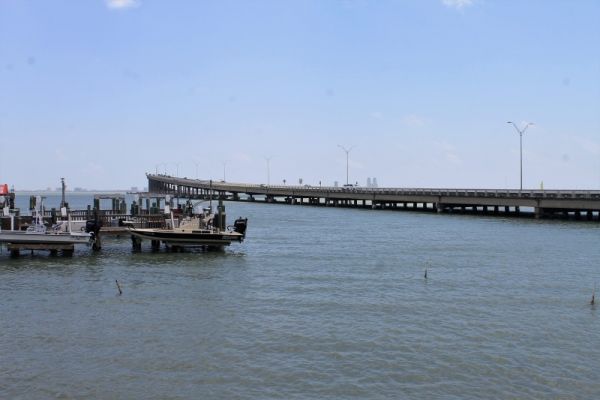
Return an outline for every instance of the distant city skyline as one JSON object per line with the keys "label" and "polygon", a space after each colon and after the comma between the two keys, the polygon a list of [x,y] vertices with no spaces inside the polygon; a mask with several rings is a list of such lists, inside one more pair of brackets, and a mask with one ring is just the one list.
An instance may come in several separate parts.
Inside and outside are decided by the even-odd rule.
{"label": "distant city skyline", "polygon": [[201,2],[191,1],[103,0],[42,2],[14,0],[0,3],[0,175],[0,181],[18,189],[58,187],[63,176],[70,187],[109,189],[147,186],[145,174],[158,172],[194,178],[277,184],[302,182],[309,185],[346,183],[346,154],[339,146],[353,149],[348,155],[348,181],[366,186],[368,178],[377,177],[378,187],[518,188],[520,184],[519,136],[507,120],[521,127],[533,121],[523,137],[523,189],[600,189],[600,2],[590,0],[572,1],[416,0],[364,0],[283,2],[274,0]]}

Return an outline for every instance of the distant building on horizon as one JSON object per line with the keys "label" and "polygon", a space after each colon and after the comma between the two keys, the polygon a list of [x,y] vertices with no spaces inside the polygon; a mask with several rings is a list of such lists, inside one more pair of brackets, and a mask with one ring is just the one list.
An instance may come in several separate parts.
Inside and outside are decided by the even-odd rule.
{"label": "distant building on horizon", "polygon": [[367,188],[377,188],[378,186],[377,182],[377,178],[375,177],[372,178],[368,177],[367,180]]}

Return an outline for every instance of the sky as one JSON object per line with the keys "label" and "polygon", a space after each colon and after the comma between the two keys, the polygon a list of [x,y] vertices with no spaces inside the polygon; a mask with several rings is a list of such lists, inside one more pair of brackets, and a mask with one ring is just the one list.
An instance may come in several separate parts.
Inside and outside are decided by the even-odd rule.
{"label": "sky", "polygon": [[374,176],[381,187],[519,188],[519,135],[510,120],[520,128],[533,121],[523,136],[523,188],[600,189],[600,1],[592,0],[236,0],[203,1],[189,0],[0,0],[0,182],[22,189],[58,187],[63,176],[70,188],[119,189],[147,186],[145,174],[158,172],[188,177],[254,183],[330,185],[346,183],[346,153],[341,147],[352,148],[348,155],[348,180],[363,185]]}

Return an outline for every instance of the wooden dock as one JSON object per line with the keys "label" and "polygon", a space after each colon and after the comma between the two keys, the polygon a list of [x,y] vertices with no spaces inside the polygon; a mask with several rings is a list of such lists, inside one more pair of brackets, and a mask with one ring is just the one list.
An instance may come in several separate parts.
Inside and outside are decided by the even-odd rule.
{"label": "wooden dock", "polygon": [[74,251],[74,244],[61,244],[39,243],[34,244],[20,243],[18,244],[11,243],[7,244],[7,248],[10,253],[12,257],[18,257],[21,251],[31,251],[33,254],[33,251],[48,251],[52,255],[57,255],[59,251],[65,256],[72,256]]}

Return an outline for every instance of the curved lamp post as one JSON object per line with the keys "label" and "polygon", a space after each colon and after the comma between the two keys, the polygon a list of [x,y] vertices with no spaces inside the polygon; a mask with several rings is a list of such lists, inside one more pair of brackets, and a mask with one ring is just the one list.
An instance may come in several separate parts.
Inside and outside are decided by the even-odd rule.
{"label": "curved lamp post", "polygon": [[520,138],[520,190],[524,189],[523,188],[523,177],[522,168],[523,164],[522,157],[522,139],[523,135],[529,126],[534,125],[534,123],[528,123],[521,129],[519,129],[515,123],[511,121],[506,122],[510,124],[512,124],[519,134]]}
{"label": "curved lamp post", "polygon": [[344,146],[338,145],[338,146],[346,152],[346,185],[350,184],[349,183],[348,175],[349,169],[349,155],[350,151],[356,146],[352,146],[349,148],[345,148]]}

